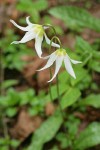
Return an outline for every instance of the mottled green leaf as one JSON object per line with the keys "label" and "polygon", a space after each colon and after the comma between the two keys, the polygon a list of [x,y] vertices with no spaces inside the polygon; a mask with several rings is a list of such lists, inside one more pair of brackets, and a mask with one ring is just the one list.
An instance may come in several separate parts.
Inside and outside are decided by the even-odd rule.
{"label": "mottled green leaf", "polygon": [[72,105],[73,104],[77,101],[81,94],[79,90],[80,89],[74,88],[69,88],[67,92],[65,93],[61,99],[61,105],[63,109],[67,107]]}
{"label": "mottled green leaf", "polygon": [[79,105],[92,106],[96,108],[100,108],[100,94],[90,94],[90,95],[83,99],[79,102]]}
{"label": "mottled green leaf", "polygon": [[95,123],[91,123],[85,130],[81,132],[79,136],[75,141],[73,146],[75,150],[85,150],[90,147],[100,144],[100,123],[93,122]]}
{"label": "mottled green leaf", "polygon": [[87,71],[84,69],[80,67],[76,67],[74,70],[76,75],[76,79],[71,78],[71,84],[74,86],[75,85],[84,79],[87,74]]}
{"label": "mottled green leaf", "polygon": [[84,52],[87,53],[85,52],[89,53],[93,53],[93,49],[89,43],[80,37],[78,36],[76,39],[76,44],[75,45],[77,51],[78,49],[78,52],[82,53]]}
{"label": "mottled green leaf", "polygon": [[[92,60],[89,62],[89,67],[93,70],[100,73],[100,61]],[[100,58],[100,57],[99,56],[99,58]]]}
{"label": "mottled green leaf", "polygon": [[85,9],[73,6],[58,6],[60,7],[56,6],[58,7],[51,8],[49,12],[52,15],[64,21],[66,24],[70,29],[79,30],[79,28],[86,27],[87,27],[96,31],[99,31],[100,33],[100,28],[99,23],[100,25],[100,20],[94,17],[87,11]]}
{"label": "mottled green leaf", "polygon": [[8,87],[13,86],[19,83],[18,82],[17,80],[5,80],[3,83],[2,87],[5,88],[10,88]]}
{"label": "mottled green leaf", "polygon": [[[61,95],[68,90],[69,86],[68,85],[63,83],[64,84],[59,84],[59,89],[60,95]],[[57,90],[57,85],[55,85],[51,87],[51,91],[53,100],[54,100],[58,97]],[[50,92],[46,95],[45,100],[47,102],[51,101],[50,100]]]}
{"label": "mottled green leaf", "polygon": [[62,118],[60,112],[56,112],[54,115],[49,118],[41,125],[39,129],[37,129],[32,138],[32,143],[28,148],[27,150],[32,150],[34,147],[34,150],[42,150],[44,143],[48,142],[49,141],[54,137],[56,133],[59,129],[62,123]]}

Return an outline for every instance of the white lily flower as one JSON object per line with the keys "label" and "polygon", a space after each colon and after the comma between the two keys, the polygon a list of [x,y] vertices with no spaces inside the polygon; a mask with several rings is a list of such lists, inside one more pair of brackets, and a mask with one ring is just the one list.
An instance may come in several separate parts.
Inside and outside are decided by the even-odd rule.
{"label": "white lily flower", "polygon": [[77,61],[70,58],[66,52],[66,50],[62,49],[58,49],[50,55],[46,57],[43,58],[45,59],[49,58],[46,65],[42,68],[39,70],[37,71],[39,71],[49,68],[54,62],[55,61],[56,61],[55,72],[52,78],[47,82],[50,82],[55,78],[58,73],[59,70],[61,66],[63,61],[64,61],[65,67],[67,71],[72,77],[76,78],[74,71],[72,67],[71,62],[74,64],[82,63],[79,61]]}
{"label": "white lily flower", "polygon": [[[33,39],[35,39],[35,48],[37,53],[40,58],[42,54],[42,51],[41,46],[43,39],[44,36],[46,41],[49,45],[51,41],[50,40],[47,36],[45,32],[45,29],[49,28],[48,27],[37,24],[34,24],[29,21],[29,17],[30,16],[26,17],[26,23],[29,24],[25,27],[23,27],[19,25],[16,23],[15,22],[15,21],[11,20],[9,21],[18,28],[26,32],[23,38],[19,41],[15,41],[10,44],[14,44],[25,43]],[[61,47],[57,44],[53,42],[52,43],[51,45],[55,47],[59,47],[57,48]]]}

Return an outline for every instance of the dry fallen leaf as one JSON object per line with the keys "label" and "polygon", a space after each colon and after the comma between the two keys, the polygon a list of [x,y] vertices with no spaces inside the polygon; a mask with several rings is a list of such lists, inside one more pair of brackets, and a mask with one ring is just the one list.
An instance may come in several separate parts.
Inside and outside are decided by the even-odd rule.
{"label": "dry fallen leaf", "polygon": [[49,104],[48,102],[45,108],[45,112],[47,116],[49,116],[53,114],[54,114],[55,109],[56,109],[53,103],[49,102]]}
{"label": "dry fallen leaf", "polygon": [[42,121],[41,117],[37,116],[31,117],[28,112],[24,109],[22,109],[18,116],[18,118],[16,123],[13,127],[13,128],[10,129],[10,132],[12,136],[13,137],[20,140],[22,142],[33,132],[39,127]]}
{"label": "dry fallen leaf", "polygon": [[[48,85],[47,81],[50,80],[50,74],[49,69],[48,69],[41,71],[36,71],[41,68],[46,64],[47,60],[41,59],[37,57],[32,57],[34,58],[25,56],[21,58],[23,59],[21,60],[27,61],[25,62],[29,62],[24,68],[22,72],[22,73],[24,77],[28,82],[31,86],[33,86],[37,84],[38,84],[38,87],[42,87],[42,88],[46,86],[48,86]],[[37,74],[37,78],[33,79],[33,75],[34,75]],[[54,69],[52,69],[52,74],[54,74]],[[54,81],[51,83],[55,83],[55,79]]]}

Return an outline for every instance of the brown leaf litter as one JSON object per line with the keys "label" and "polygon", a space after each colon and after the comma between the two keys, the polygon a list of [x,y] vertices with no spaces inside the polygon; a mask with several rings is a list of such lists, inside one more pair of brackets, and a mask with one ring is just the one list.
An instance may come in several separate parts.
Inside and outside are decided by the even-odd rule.
{"label": "brown leaf litter", "polygon": [[32,133],[41,125],[42,121],[41,117],[37,116],[31,117],[28,112],[24,109],[22,109],[19,114],[18,117],[16,124],[13,126],[14,127],[10,129],[10,132],[13,138],[15,138],[21,141],[22,142]]}

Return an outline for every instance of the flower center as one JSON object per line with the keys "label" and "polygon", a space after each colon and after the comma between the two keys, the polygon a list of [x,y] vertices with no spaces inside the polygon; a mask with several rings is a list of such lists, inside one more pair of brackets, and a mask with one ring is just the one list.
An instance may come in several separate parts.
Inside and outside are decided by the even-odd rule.
{"label": "flower center", "polygon": [[37,25],[34,27],[34,31],[37,35],[38,32],[38,36],[43,36],[44,32],[44,30],[42,26],[43,25]]}
{"label": "flower center", "polygon": [[56,51],[56,55],[59,56],[65,56],[67,54],[65,49],[59,49],[57,50]]}

